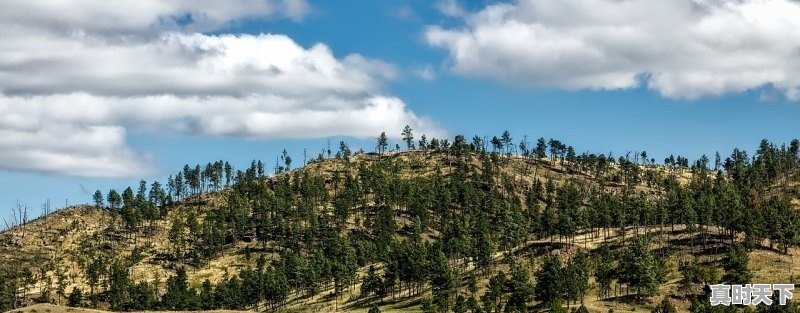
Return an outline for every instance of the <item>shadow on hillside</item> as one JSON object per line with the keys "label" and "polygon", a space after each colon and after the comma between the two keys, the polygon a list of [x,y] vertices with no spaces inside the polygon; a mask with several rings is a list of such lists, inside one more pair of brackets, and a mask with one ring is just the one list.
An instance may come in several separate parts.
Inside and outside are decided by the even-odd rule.
{"label": "shadow on hillside", "polygon": [[422,304],[422,297],[417,297],[401,296],[393,299],[389,297],[382,299],[378,299],[373,296],[364,298],[360,298],[354,301],[350,301],[345,305],[339,307],[346,310],[355,309],[365,309],[370,307],[373,305],[382,306],[380,307],[402,304],[394,309],[405,309]]}
{"label": "shadow on hillside", "polygon": [[520,248],[513,251],[513,255],[516,257],[528,255],[531,256],[537,256],[535,257],[551,254],[555,251],[560,251],[569,250],[575,246],[571,244],[554,241],[552,242],[532,242],[525,246]]}
{"label": "shadow on hillside", "polygon": [[[419,306],[422,305],[422,297],[419,297],[415,298],[411,301],[405,302],[401,305],[394,308],[402,310],[410,308],[415,306]],[[398,303],[400,302],[396,302],[394,304]],[[380,303],[383,304],[384,302]]]}
{"label": "shadow on hillside", "polygon": [[771,247],[764,245],[759,244],[753,247],[753,250],[758,250],[763,251],[770,252],[781,255],[787,255],[782,249],[775,247]]}
{"label": "shadow on hillside", "polygon": [[648,298],[644,296],[640,297],[635,294],[625,294],[627,295],[611,296],[599,301],[606,302],[610,302],[627,304],[632,305],[637,304],[635,305],[640,305],[649,303]]}

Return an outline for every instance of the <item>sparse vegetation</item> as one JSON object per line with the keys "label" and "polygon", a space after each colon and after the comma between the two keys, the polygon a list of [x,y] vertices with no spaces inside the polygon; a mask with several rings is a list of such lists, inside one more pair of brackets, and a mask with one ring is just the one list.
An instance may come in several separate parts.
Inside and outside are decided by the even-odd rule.
{"label": "sparse vegetation", "polygon": [[[475,136],[470,144],[460,134],[451,141],[421,136],[416,147],[410,126],[401,131],[407,152],[391,151],[385,132],[377,138],[376,154],[351,151],[343,141],[334,158],[320,157],[292,170],[292,159],[284,149],[271,177],[260,160],[239,171],[225,161],[185,167],[162,184],[142,181],[136,190],[94,192],[91,206],[73,207],[0,233],[0,309],[9,310],[40,302],[118,310],[212,310],[307,311],[328,310],[374,312],[407,311],[455,312],[614,311],[650,310],[654,312],[701,311],[705,284],[781,278],[780,283],[795,282],[793,255],[800,241],[800,214],[797,210],[798,141],[779,147],[764,140],[753,157],[738,148],[726,159],[716,156],[713,166],[705,155],[692,163],[684,156],[669,156],[660,166],[644,152],[629,153],[616,159],[612,155],[582,153],[558,140],[539,138],[532,148],[525,138],[517,145],[509,131],[489,140]],[[766,253],[780,262],[760,263],[755,253]]]}

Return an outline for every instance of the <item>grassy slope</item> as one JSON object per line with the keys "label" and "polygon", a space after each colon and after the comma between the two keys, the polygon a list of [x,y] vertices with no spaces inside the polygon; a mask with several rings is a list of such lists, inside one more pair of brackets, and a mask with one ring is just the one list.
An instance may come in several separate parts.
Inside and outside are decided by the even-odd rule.
{"label": "grassy slope", "polygon": [[[68,307],[49,304],[37,304],[30,306],[10,311],[7,312],[12,313],[103,313],[108,311],[99,310],[84,308],[74,308]],[[209,313],[229,313],[240,312],[238,311],[216,310],[212,311],[203,311]]]}
{"label": "grassy slope", "polygon": [[[107,213],[88,206],[77,206],[63,210],[0,234],[0,264],[39,265],[50,262],[65,270],[71,283],[66,292],[77,286],[87,291],[88,286],[82,285],[81,255],[89,249],[103,249],[114,250],[122,255],[130,255],[135,245],[143,249],[143,259],[131,268],[133,280],[163,281],[174,272],[175,264],[157,258],[158,253],[171,249],[166,234],[170,226],[169,218],[160,222],[146,237],[143,232],[137,240],[122,232],[103,230],[100,225],[108,225],[112,217]],[[788,256],[765,250],[758,250],[751,253],[751,267],[755,274],[754,282],[787,282],[800,273],[800,262],[794,262],[792,256],[798,252],[793,249]],[[529,184],[536,177],[548,177],[558,182],[569,180],[581,184],[593,184],[587,173],[569,173],[555,162],[530,163],[515,157],[500,169],[521,184]],[[206,279],[216,282],[227,272],[233,274],[257,258],[245,261],[243,251],[246,246],[257,247],[257,243],[240,243],[233,246],[227,246],[225,254],[202,267],[190,270],[190,283],[197,287]],[[338,299],[332,299],[329,289],[312,298],[293,298],[287,310],[293,312],[325,312],[342,311],[365,312],[368,308],[357,294],[344,294]],[[570,254],[580,249],[592,250],[601,241],[615,241],[620,237],[593,238],[583,235],[578,237],[576,246],[568,249],[562,246],[550,245],[548,240],[529,242],[519,248],[518,259],[529,261],[530,272],[534,273],[539,263],[536,257],[548,253]],[[389,156],[409,163],[402,175],[430,175],[438,168],[446,174],[449,166],[440,156],[432,156],[419,153],[404,153]],[[661,295],[674,295],[680,278],[675,260],[693,255],[689,236],[679,230],[670,236],[671,244],[678,246],[677,257],[670,258],[668,282],[662,286]],[[598,301],[594,287],[586,298],[586,304],[590,311],[606,311],[613,306],[615,312],[641,311],[650,307],[650,303],[631,303],[625,299]],[[200,205],[179,204],[169,210],[171,215],[182,210],[208,210],[221,207],[225,202],[225,192],[221,190],[189,201]],[[395,299],[386,299],[381,305],[382,312],[412,312],[420,310],[420,298],[402,297]],[[342,161],[331,160],[308,165],[305,169],[317,175],[330,176],[334,171],[344,169]],[[691,178],[689,172],[658,168],[651,168],[660,173],[678,175],[680,181],[686,182]],[[697,254],[700,260],[713,262],[722,256],[710,248],[703,254]],[[40,313],[47,308],[56,313],[68,310],[60,307],[36,306],[28,308]],[[375,156],[361,155],[354,158],[353,162],[374,162]],[[688,308],[688,302],[675,298],[677,306],[683,311]],[[641,184],[637,189],[647,192],[655,192]],[[480,162],[475,160],[472,165],[480,169]],[[667,242],[656,242],[654,246],[664,246]],[[478,283],[481,287],[488,282],[484,280]],[[35,286],[31,292],[35,293],[40,286]],[[620,187],[612,184],[608,188]],[[47,273],[53,276],[54,270]],[[793,203],[800,204],[796,198]]]}

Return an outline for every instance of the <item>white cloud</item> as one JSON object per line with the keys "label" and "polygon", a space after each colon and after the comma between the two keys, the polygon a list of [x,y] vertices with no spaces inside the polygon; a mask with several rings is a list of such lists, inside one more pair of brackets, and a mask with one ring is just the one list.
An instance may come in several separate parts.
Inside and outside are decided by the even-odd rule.
{"label": "white cloud", "polygon": [[[121,97],[110,97],[79,93],[41,96],[0,96],[0,129],[35,134],[51,125],[59,126],[64,125],[88,131],[100,125],[119,125],[153,131],[218,137],[273,138],[311,138],[338,135],[347,135],[361,137],[371,137],[384,130],[402,129],[406,124],[437,133],[435,126],[425,119],[418,117],[407,109],[399,98],[381,96],[353,97],[331,96],[283,97],[275,95],[254,95],[246,97],[218,96],[186,96],[164,95]],[[110,138],[124,138],[124,131],[121,136],[88,138],[84,145],[110,146],[119,141]],[[22,140],[0,141],[0,145],[20,144]],[[91,147],[79,146],[74,150],[85,150]]]}
{"label": "white cloud", "polygon": [[244,18],[283,17],[299,20],[309,13],[310,8],[306,0],[146,0],[62,0],[46,1],[4,0],[0,12],[0,24],[24,25],[24,27],[67,31],[78,30],[89,33],[124,34],[153,32],[182,29],[192,31],[207,31],[217,29]]}
{"label": "white cloud", "polygon": [[429,64],[428,64],[423,67],[416,70],[413,72],[421,79],[427,81],[431,81],[435,79],[436,74],[434,68]]}
{"label": "white cloud", "polygon": [[458,2],[457,0],[437,0],[433,5],[435,9],[436,9],[442,14],[446,16],[453,17],[462,17],[467,15],[467,13]]}
{"label": "white cloud", "polygon": [[394,71],[391,65],[357,55],[350,55],[338,60],[327,46],[321,43],[305,49],[286,36],[278,35],[223,35],[215,36],[199,34],[165,33],[158,37],[146,40],[118,41],[99,36],[82,35],[62,36],[45,33],[22,33],[12,29],[1,29],[0,35],[0,79],[0,87],[7,94],[41,94],[83,92],[112,96],[125,96],[159,94],[194,95],[231,95],[270,94],[299,95],[313,93],[359,94],[377,90],[382,80],[393,77]]}
{"label": "white cloud", "polygon": [[304,17],[311,12],[311,7],[306,0],[283,0],[283,5],[287,16],[295,20],[300,20]]}
{"label": "white cloud", "polygon": [[425,34],[428,44],[448,50],[452,71],[465,75],[491,78],[514,84],[574,89],[627,89],[644,85],[666,97],[690,99],[741,92],[767,86],[781,91],[787,98],[797,100],[800,82],[800,3],[789,0],[519,0],[511,3],[489,5],[480,12],[465,17],[465,25],[460,28],[429,27]]}
{"label": "white cloud", "polygon": [[[234,5],[227,1],[139,1],[124,10],[105,1],[71,0],[44,3],[9,1],[0,14],[0,169],[28,171],[64,175],[111,177],[138,176],[155,171],[151,159],[127,146],[126,134],[132,130],[156,133],[169,132],[183,135],[261,139],[284,138],[310,138],[337,135],[372,137],[383,131],[401,130],[406,123],[421,132],[441,134],[432,122],[411,112],[401,100],[384,93],[383,85],[397,76],[397,70],[390,64],[355,54],[337,57],[324,43],[303,47],[284,35],[208,35],[191,31],[219,29],[244,18],[271,16],[302,18],[310,9],[304,0],[236,0]],[[191,20],[176,23],[174,18],[191,14]]]}
{"label": "white cloud", "polygon": [[[35,129],[26,124],[19,128],[0,126],[0,169],[30,171],[51,174],[103,177],[112,177],[145,175],[155,170],[147,159],[133,152],[125,143],[125,128],[118,126],[83,126],[76,124],[47,123]],[[5,103],[5,99],[0,99],[0,104]],[[4,121],[10,117],[4,116]]]}

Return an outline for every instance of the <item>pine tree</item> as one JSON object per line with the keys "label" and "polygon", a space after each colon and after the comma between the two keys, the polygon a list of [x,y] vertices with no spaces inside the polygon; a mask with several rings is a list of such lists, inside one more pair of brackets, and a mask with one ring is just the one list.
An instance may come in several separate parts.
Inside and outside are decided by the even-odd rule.
{"label": "pine tree", "polygon": [[[188,285],[188,278],[185,268],[182,267],[177,270],[176,275],[168,278],[167,283],[167,289],[162,298],[162,306],[170,310],[191,310],[196,309],[199,305],[199,300],[193,290],[190,289]],[[240,301],[237,299],[230,299],[234,301]]]}
{"label": "pine tree", "polygon": [[500,142],[505,150],[506,155],[510,156],[511,155],[511,151],[513,147],[513,139],[510,134],[509,130],[505,130],[501,136],[500,141]]}
{"label": "pine tree", "polygon": [[362,297],[368,297],[371,295],[376,295],[380,293],[380,290],[383,283],[380,278],[377,274],[374,266],[370,265],[367,275],[364,276],[361,286],[361,290],[360,292]]}
{"label": "pine tree", "polygon": [[94,193],[93,198],[93,200],[97,208],[102,208],[103,206],[104,198],[103,193],[99,190],[98,190]]}
{"label": "pine tree", "polygon": [[127,189],[125,189],[122,195],[122,204],[121,213],[126,227],[130,230],[135,229],[139,224],[139,212],[136,199],[132,190],[129,186]]}
{"label": "pine tree", "polygon": [[588,281],[589,275],[588,257],[582,252],[578,252],[565,269],[565,281],[567,292],[567,300],[577,301],[578,299],[583,304],[583,299],[589,287]]}
{"label": "pine tree", "polygon": [[430,273],[431,277],[430,280],[435,303],[442,311],[449,311],[453,295],[456,290],[456,279],[452,269],[450,266],[446,257],[442,251],[434,252],[434,258],[431,264]]}
{"label": "pine tree", "polygon": [[388,146],[388,138],[385,133],[383,131],[377,139],[377,145],[379,156],[380,157],[382,156]]}
{"label": "pine tree", "polygon": [[677,309],[676,308],[669,299],[668,297],[664,297],[660,304],[656,306],[653,310],[650,311],[653,313],[677,313]]}
{"label": "pine tree", "polygon": [[200,304],[200,308],[204,310],[209,310],[217,308],[214,301],[214,294],[213,287],[210,281],[207,279],[202,282],[199,298]]}
{"label": "pine tree", "polygon": [[83,294],[80,288],[76,287],[74,287],[71,292],[68,298],[68,306],[73,307],[82,307],[83,305]]}
{"label": "pine tree", "polygon": [[410,151],[413,147],[413,139],[414,139],[411,127],[408,125],[406,125],[402,132],[402,138],[406,143],[408,151],[409,149]]}
{"label": "pine tree", "polygon": [[746,284],[750,282],[752,275],[748,268],[749,257],[745,248],[742,244],[736,243],[730,247],[723,261],[723,268],[726,272],[722,279],[726,284]]}
{"label": "pine tree", "polygon": [[595,271],[595,280],[598,285],[598,295],[600,299],[604,299],[610,295],[611,287],[616,269],[613,265],[613,261],[609,259],[598,261]]}
{"label": "pine tree", "polygon": [[657,294],[659,285],[664,276],[664,265],[657,259],[652,254],[649,248],[650,239],[639,235],[639,237],[635,238],[622,257],[620,263],[619,268],[620,282],[626,284],[635,291],[637,298],[644,296],[652,296]]}
{"label": "pine tree", "polygon": [[129,300],[128,295],[128,290],[130,283],[128,270],[122,266],[121,262],[113,262],[110,268],[108,298],[109,303],[114,310],[122,310]]}
{"label": "pine tree", "polygon": [[291,170],[292,159],[290,155],[288,154],[287,150],[284,149],[281,155],[281,159],[284,163],[284,167],[283,170],[287,171]]}
{"label": "pine tree", "polygon": [[565,292],[564,283],[565,276],[563,272],[561,260],[555,256],[546,256],[540,269],[536,274],[535,299],[546,304],[551,305],[562,299]]}
{"label": "pine tree", "polygon": [[547,149],[547,144],[545,139],[543,138],[538,138],[536,146],[534,150],[534,153],[537,159],[542,159],[546,157]]}
{"label": "pine tree", "polygon": [[528,312],[528,303],[532,300],[534,292],[534,287],[530,280],[528,271],[523,267],[517,264],[512,264],[510,275],[511,275],[507,288],[510,294],[505,309],[506,312]]}
{"label": "pine tree", "polygon": [[120,196],[116,190],[112,189],[111,189],[108,194],[107,199],[109,206],[112,210],[115,210],[119,208],[122,200],[121,196]]}
{"label": "pine tree", "polygon": [[100,278],[105,266],[104,267],[103,259],[99,258],[95,258],[88,265],[85,269],[85,275],[87,283],[90,288],[90,295],[93,299],[95,295],[95,290],[100,282]]}
{"label": "pine tree", "polygon": [[141,281],[131,286],[129,292],[130,302],[127,306],[127,310],[151,310],[157,306],[157,302],[155,287],[146,281]]}
{"label": "pine tree", "polygon": [[427,152],[428,146],[428,142],[426,137],[424,134],[420,137],[419,144],[419,148]]}
{"label": "pine tree", "polygon": [[504,290],[508,281],[506,275],[502,270],[500,272],[491,278],[485,292],[481,297],[484,312],[501,312],[503,307]]}

